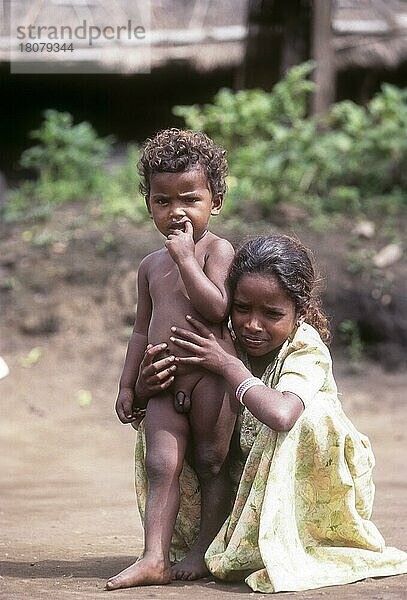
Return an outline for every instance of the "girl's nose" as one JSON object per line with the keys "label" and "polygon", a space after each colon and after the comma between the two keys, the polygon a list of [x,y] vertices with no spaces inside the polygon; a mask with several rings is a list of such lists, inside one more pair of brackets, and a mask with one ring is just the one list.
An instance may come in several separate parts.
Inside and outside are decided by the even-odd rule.
{"label": "girl's nose", "polygon": [[245,324],[245,328],[247,332],[254,333],[256,333],[262,330],[261,322],[260,321],[255,315],[249,317]]}

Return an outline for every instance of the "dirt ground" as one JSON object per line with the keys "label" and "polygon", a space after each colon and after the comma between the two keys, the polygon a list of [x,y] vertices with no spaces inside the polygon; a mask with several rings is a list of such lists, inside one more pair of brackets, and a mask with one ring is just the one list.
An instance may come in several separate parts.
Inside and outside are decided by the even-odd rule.
{"label": "dirt ground", "polygon": [[[0,428],[1,458],[1,537],[0,598],[13,600],[82,598],[89,600],[109,596],[124,598],[191,598],[211,600],[239,598],[252,593],[246,585],[222,584],[210,579],[193,582],[109,592],[104,591],[105,579],[131,563],[142,549],[142,532],[136,509],[133,488],[133,459],[134,431],[116,421],[112,408],[120,362],[119,355],[94,376],[98,378],[92,402],[86,406],[80,406],[78,391],[88,384],[88,365],[80,365],[75,356],[64,365],[59,362],[59,350],[44,344],[41,361],[30,368],[21,367],[19,354],[6,356],[12,373],[0,382],[2,418]],[[341,363],[337,375],[345,407],[359,429],[368,434],[373,442],[377,461],[375,476],[377,486],[374,519],[388,543],[407,550],[407,515],[406,496],[407,480],[405,466],[407,417],[404,406],[407,375],[386,373],[375,365],[366,364],[367,374],[350,375]],[[365,598],[386,600],[406,597],[407,575],[360,582],[345,586],[285,595],[307,599],[325,597],[347,600]]]}
{"label": "dirt ground", "polygon": [[[6,232],[0,260],[0,298],[4,320],[0,340],[0,353],[10,366],[10,375],[0,381],[0,454],[1,458],[0,549],[0,599],[47,600],[117,598],[191,598],[213,600],[240,598],[254,594],[246,585],[222,584],[209,578],[195,582],[104,592],[105,579],[130,564],[142,550],[143,540],[133,489],[134,429],[120,424],[112,412],[134,305],[135,269],[138,259],[160,243],[158,237],[122,224],[112,231],[88,222],[75,210],[69,215],[65,210],[44,226],[24,224]],[[336,363],[336,374],[345,409],[359,429],[370,436],[376,455],[376,499],[373,518],[389,545],[407,550],[407,473],[405,468],[407,416],[405,409],[407,374],[402,371],[386,373],[378,363],[362,362],[357,373],[351,373],[341,354]],[[407,575],[359,582],[351,585],[283,595],[307,599],[328,598],[346,600],[365,598],[385,600],[407,598]],[[338,249],[341,236],[337,236],[338,244],[327,238],[325,250],[317,239],[330,279],[345,290],[347,283],[339,285]],[[352,308],[343,300],[337,309]]]}

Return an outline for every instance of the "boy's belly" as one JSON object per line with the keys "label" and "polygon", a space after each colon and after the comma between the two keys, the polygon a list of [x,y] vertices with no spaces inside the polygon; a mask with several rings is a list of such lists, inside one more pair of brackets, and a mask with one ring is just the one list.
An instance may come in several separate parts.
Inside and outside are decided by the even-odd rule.
{"label": "boy's belly", "polygon": [[[168,298],[166,302],[164,297],[161,301],[154,304],[148,332],[148,343],[154,344],[167,343],[168,347],[156,360],[172,354],[179,357],[193,356],[190,351],[184,349],[170,341],[169,337],[174,335],[171,329],[172,326],[193,331],[192,326],[186,321],[185,316],[189,314],[198,320],[202,322],[217,336],[221,336],[221,324],[208,324],[199,313],[194,310],[188,298],[184,296],[180,297],[177,293],[177,298]],[[184,373],[188,373],[197,368],[192,369],[186,366],[179,366],[177,370],[177,375]]]}

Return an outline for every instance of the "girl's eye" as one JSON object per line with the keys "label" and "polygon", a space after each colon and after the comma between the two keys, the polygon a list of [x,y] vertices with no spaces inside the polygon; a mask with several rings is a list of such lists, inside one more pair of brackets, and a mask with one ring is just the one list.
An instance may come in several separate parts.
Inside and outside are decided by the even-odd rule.
{"label": "girl's eye", "polygon": [[192,204],[196,202],[197,200],[197,198],[193,197],[191,198],[186,198],[185,201],[186,204]]}
{"label": "girl's eye", "polygon": [[240,304],[233,303],[233,309],[238,312],[242,312],[240,313],[246,312],[248,311],[248,307],[244,305]]}
{"label": "girl's eye", "polygon": [[281,313],[273,311],[266,311],[266,315],[267,317],[272,319],[277,320],[281,319],[284,315]]}

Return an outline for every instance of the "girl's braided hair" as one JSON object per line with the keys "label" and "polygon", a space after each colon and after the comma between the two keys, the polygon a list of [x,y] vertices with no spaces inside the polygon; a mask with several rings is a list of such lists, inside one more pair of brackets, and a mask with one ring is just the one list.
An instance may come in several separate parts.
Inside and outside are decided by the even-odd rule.
{"label": "girl's braided hair", "polygon": [[226,191],[225,179],[227,172],[226,151],[214,143],[205,133],[188,130],[182,130],[174,128],[159,131],[152,139],[147,139],[143,147],[141,156],[138,166],[141,177],[140,190],[147,201],[149,197],[151,177],[156,172],[170,172],[175,173],[187,171],[198,167],[202,168],[206,176],[213,196],[220,194],[222,197]]}
{"label": "girl's braided hair", "polygon": [[297,315],[301,313],[305,315],[305,321],[317,329],[322,339],[329,344],[331,338],[327,316],[322,312],[318,285],[319,281],[315,272],[311,253],[298,239],[284,235],[269,235],[255,238],[244,244],[236,254],[228,275],[228,283],[232,299],[238,282],[243,275],[256,274],[275,277],[294,303]]}

